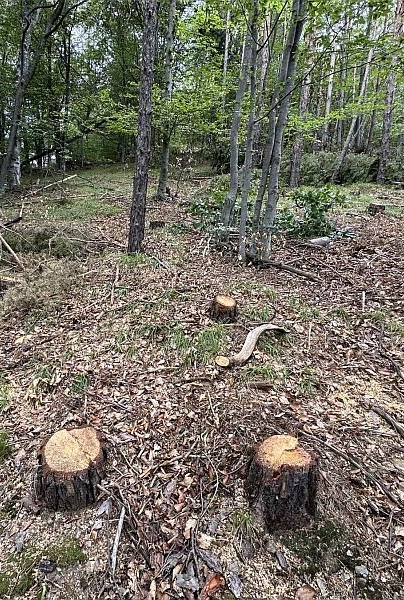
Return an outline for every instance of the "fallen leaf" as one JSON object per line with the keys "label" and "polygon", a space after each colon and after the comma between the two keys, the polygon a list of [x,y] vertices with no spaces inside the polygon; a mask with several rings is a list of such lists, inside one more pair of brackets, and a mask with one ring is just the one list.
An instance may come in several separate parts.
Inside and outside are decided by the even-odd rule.
{"label": "fallen leaf", "polygon": [[219,589],[223,587],[225,583],[223,576],[218,573],[212,573],[206,580],[198,600],[206,600],[216,593]]}

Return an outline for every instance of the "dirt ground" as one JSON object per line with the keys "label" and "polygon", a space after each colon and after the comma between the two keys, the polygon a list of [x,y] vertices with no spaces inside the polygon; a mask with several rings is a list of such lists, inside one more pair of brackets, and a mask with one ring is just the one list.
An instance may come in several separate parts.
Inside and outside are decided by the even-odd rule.
{"label": "dirt ground", "polygon": [[[112,168],[104,171],[88,171],[65,184],[34,194],[27,189],[23,221],[13,226],[13,246],[26,271],[22,272],[4,248],[0,265],[0,463],[0,598],[81,599],[262,599],[293,600],[362,598],[398,600],[403,597],[404,561],[404,438],[400,423],[404,426],[404,292],[403,191],[370,187],[351,190],[352,204],[338,219],[353,235],[335,241],[327,248],[313,248],[282,236],[276,240],[274,259],[315,274],[317,282],[275,268],[261,269],[241,266],[234,255],[216,250],[211,237],[188,211],[189,202],[210,183],[203,174],[182,185],[177,199],[159,205],[151,198],[148,220],[164,220],[165,227],[146,231],[145,255],[126,256],[125,251],[132,174]],[[294,533],[266,534],[244,500],[243,483],[248,453],[254,444],[275,433],[297,434],[302,446],[319,454],[321,477],[317,518],[312,525]],[[98,503],[78,513],[56,513],[37,505],[31,493],[41,440],[60,428],[91,424],[103,434],[108,450],[107,467]],[[262,336],[250,361],[243,367],[224,370],[215,365],[214,356],[238,351],[251,327],[270,320],[290,330],[286,337]],[[235,325],[216,325],[206,314],[210,300],[218,292],[228,292],[239,302],[240,316]],[[386,195],[394,207],[383,215],[366,215],[366,202]],[[121,512],[125,515],[114,574],[109,560]],[[17,214],[13,206],[2,207],[0,222]],[[256,381],[266,381],[266,389],[256,389]]]}

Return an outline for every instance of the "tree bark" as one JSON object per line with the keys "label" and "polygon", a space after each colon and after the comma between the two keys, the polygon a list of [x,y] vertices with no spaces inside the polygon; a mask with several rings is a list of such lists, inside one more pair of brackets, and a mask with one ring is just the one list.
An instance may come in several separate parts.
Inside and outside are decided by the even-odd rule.
{"label": "tree bark", "polygon": [[[311,74],[311,70],[313,63],[313,57],[312,53],[313,47],[313,36],[310,36],[308,42],[308,50],[310,54],[308,62],[308,74],[302,84],[299,108],[299,115],[302,120],[306,118],[309,108],[310,101],[311,83],[312,78]],[[299,186],[301,161],[303,153],[304,139],[303,131],[298,131],[297,133],[295,142],[292,149],[290,181],[290,187],[295,187]]]}
{"label": "tree bark", "polygon": [[[331,182],[335,183],[338,179],[342,165],[351,145],[354,135],[359,115],[355,115],[351,121],[351,125],[349,130],[343,147],[334,165],[331,177]],[[359,92],[358,101],[360,103],[365,95],[366,87],[370,70],[371,62],[373,54],[373,48],[370,48],[368,54],[366,63],[366,67],[363,78],[361,88]]]}
{"label": "tree bark", "polygon": [[287,120],[290,98],[293,88],[296,70],[297,54],[300,40],[306,15],[306,9],[305,0],[294,0],[292,10],[292,15],[288,37],[284,52],[287,59],[287,75],[284,87],[282,93],[278,116],[275,131],[271,162],[266,209],[262,225],[261,246],[261,260],[268,260],[271,250],[271,232],[275,217],[278,197],[278,188],[283,136]]}
{"label": "tree bark", "polygon": [[74,429],[63,429],[55,433],[43,443],[38,453],[38,459],[39,465],[34,482],[34,496],[52,510],[76,510],[87,506],[95,501],[98,495],[97,485],[101,482],[106,454],[104,446],[99,434],[91,427],[83,427]]}
{"label": "tree bark", "polygon": [[157,28],[157,0],[145,0],[143,21],[141,75],[140,79],[136,153],[133,189],[128,244],[128,253],[140,252],[144,238],[146,203],[146,199],[148,183],[148,173],[151,145],[152,94],[152,90],[154,74],[154,63]]}
{"label": "tree bark", "polygon": [[236,321],[238,312],[237,304],[235,300],[231,297],[227,295],[219,294],[213,300],[210,305],[209,310],[209,315],[211,318],[213,320],[220,323],[231,323]]}
{"label": "tree bark", "polygon": [[257,511],[270,533],[276,530],[294,529],[307,525],[316,513],[316,498],[319,478],[318,457],[300,447],[296,438],[289,435],[276,435],[267,439],[257,447],[248,467],[245,486],[247,497],[252,508]]}
{"label": "tree bark", "polygon": [[[164,100],[167,105],[171,98],[173,85],[172,76],[172,59],[174,40],[174,35],[176,8],[176,0],[170,0],[169,9],[167,36],[165,52],[165,81]],[[166,191],[168,179],[169,165],[170,145],[173,128],[168,119],[164,126],[162,141],[162,146],[159,179],[157,193],[157,199],[164,200],[166,196]]]}
{"label": "tree bark", "polygon": [[[390,69],[387,76],[386,84],[385,107],[383,115],[383,120],[382,133],[379,157],[379,165],[376,179],[378,183],[384,183],[386,179],[386,174],[390,145],[390,138],[394,105],[394,100],[396,88],[396,82],[395,71],[399,57],[395,54],[391,60]],[[404,0],[397,0],[396,5],[394,19],[393,37],[397,40],[400,36],[403,30],[404,8]]]}
{"label": "tree bark", "polygon": [[236,201],[239,183],[238,171],[239,149],[239,144],[238,137],[241,118],[241,111],[242,103],[245,93],[248,75],[251,59],[251,44],[252,42],[250,32],[250,17],[249,19],[246,30],[241,67],[241,71],[234,105],[230,138],[230,186],[223,205],[221,216],[221,224],[224,229],[224,237],[226,237],[228,229],[230,225]]}
{"label": "tree bark", "polygon": [[321,145],[323,150],[328,149],[329,145],[329,124],[328,120],[331,110],[333,89],[334,75],[336,60],[337,53],[332,50],[330,60],[330,69],[327,86],[326,94],[325,111],[324,113],[325,123],[322,130],[321,141]]}
{"label": "tree bark", "polygon": [[259,6],[258,0],[253,0],[252,9],[252,14],[250,23],[251,43],[250,85],[250,95],[249,118],[247,128],[246,144],[242,190],[239,232],[239,256],[244,264],[246,260],[247,215],[248,211],[248,196],[251,184],[253,161],[253,151],[254,131],[256,100],[256,73],[257,51],[257,42],[258,32],[257,25]]}
{"label": "tree bark", "polygon": [[[53,4],[46,6],[38,5],[27,0],[22,0],[22,23],[18,79],[12,112],[11,125],[9,133],[6,153],[4,157],[0,174],[0,197],[4,196],[7,186],[11,188],[20,176],[20,170],[19,133],[26,90],[36,70],[39,60],[42,55],[47,40],[60,26],[70,9],[65,0],[58,0]],[[33,48],[32,37],[36,29],[43,11],[51,8],[43,31]]]}

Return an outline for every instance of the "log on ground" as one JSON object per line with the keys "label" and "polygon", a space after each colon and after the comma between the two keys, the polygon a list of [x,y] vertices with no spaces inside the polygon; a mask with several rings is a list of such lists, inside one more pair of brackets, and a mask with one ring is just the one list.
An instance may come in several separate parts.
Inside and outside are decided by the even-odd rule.
{"label": "log on ground", "polygon": [[214,321],[222,323],[231,323],[236,321],[238,312],[237,302],[231,297],[227,295],[221,294],[216,296],[211,303],[209,309],[209,315]]}
{"label": "log on ground", "polygon": [[104,445],[98,432],[91,427],[82,427],[73,429],[61,429],[44,441],[38,452],[38,460],[39,464],[34,483],[34,494],[38,501],[42,502],[49,508],[53,510],[75,510],[90,505],[98,498],[98,485],[102,479],[106,453]]}
{"label": "log on ground", "polygon": [[245,487],[247,497],[251,506],[258,514],[269,532],[277,530],[295,529],[305,525],[315,516],[316,508],[316,496],[318,484],[318,460],[317,456],[299,447],[297,438],[287,435],[276,435],[267,439],[258,446],[248,465]]}

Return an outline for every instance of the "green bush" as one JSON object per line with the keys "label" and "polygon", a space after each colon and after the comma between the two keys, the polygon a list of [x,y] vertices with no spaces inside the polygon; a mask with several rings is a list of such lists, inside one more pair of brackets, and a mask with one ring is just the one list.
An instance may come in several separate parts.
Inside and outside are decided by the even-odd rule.
{"label": "green bush", "polygon": [[[331,176],[334,164],[338,157],[339,152],[326,152],[320,151],[315,153],[304,153],[302,157],[300,176],[300,185],[314,186],[323,185],[330,181]],[[352,153],[347,155],[343,163],[338,180],[339,183],[344,184],[366,183],[376,181],[378,162],[376,156],[369,156],[365,154],[356,154]],[[387,170],[387,181],[404,181],[404,166],[402,162],[396,159],[388,161]],[[284,183],[288,183],[290,170],[290,156],[285,156],[282,166],[282,179]]]}
{"label": "green bush", "polygon": [[329,211],[335,208],[344,206],[346,202],[346,197],[342,192],[331,186],[326,186],[319,189],[299,189],[293,192],[290,198],[293,202],[297,210],[286,209],[279,211],[275,225],[278,230],[282,230],[295,237],[304,237],[323,236],[328,235],[336,229],[335,223],[329,218]]}

